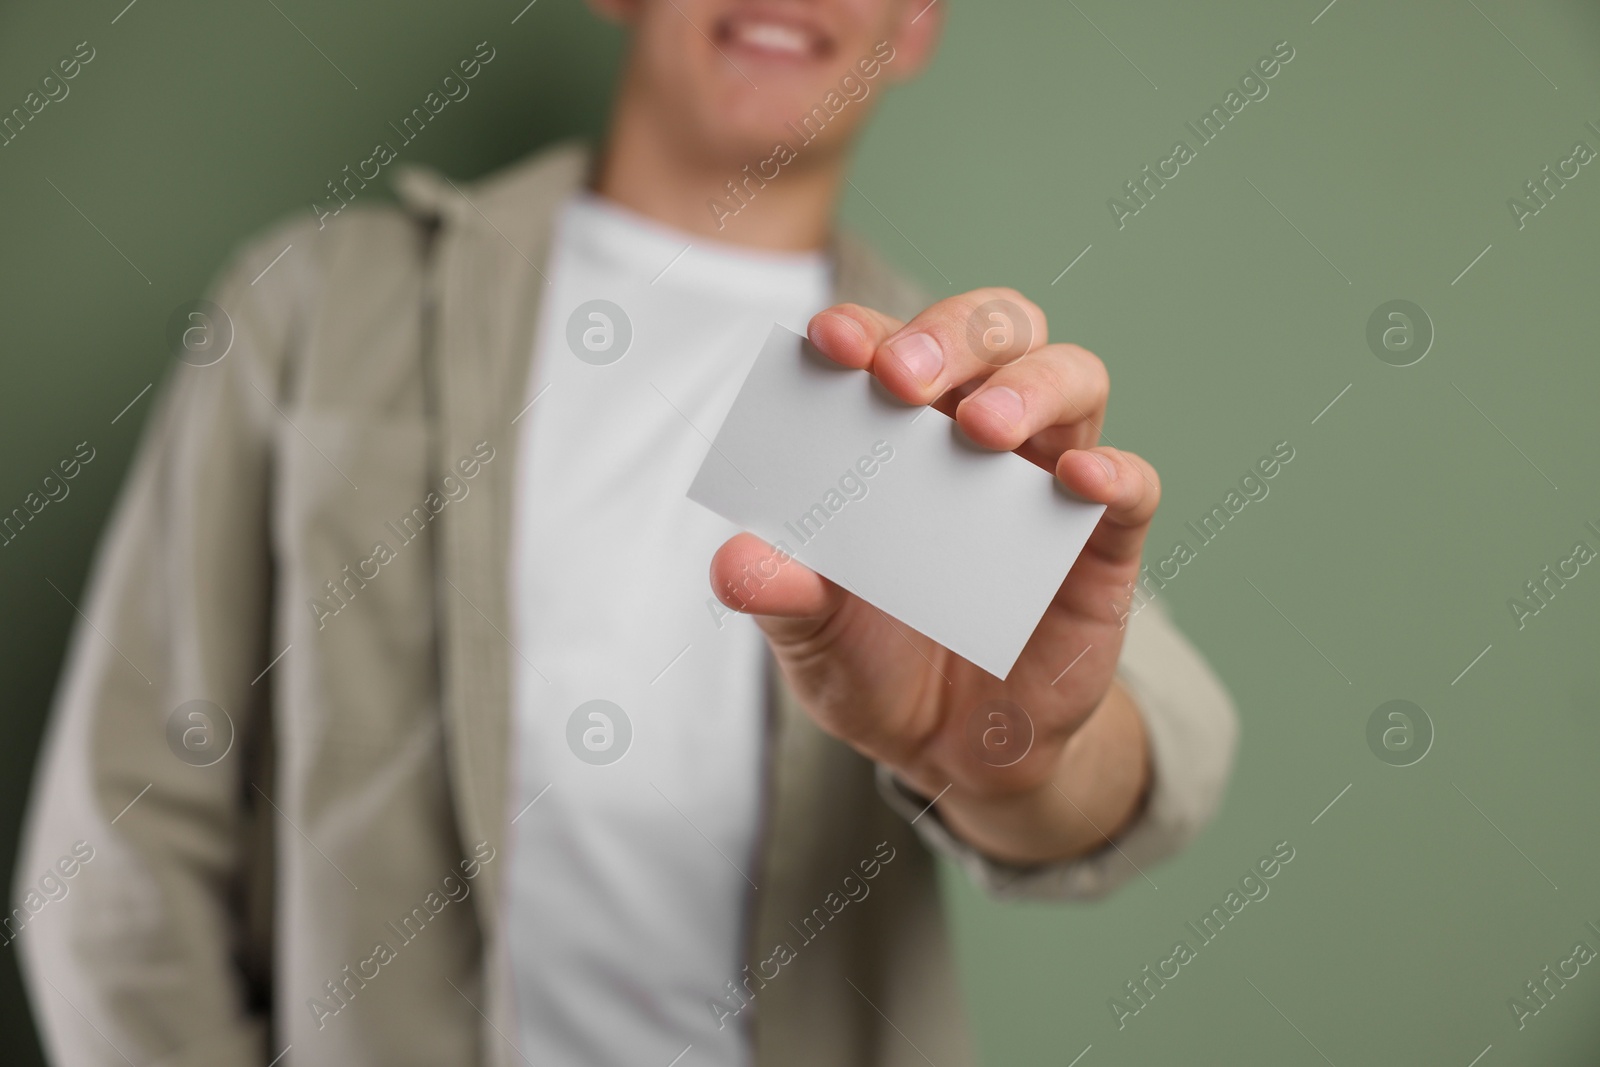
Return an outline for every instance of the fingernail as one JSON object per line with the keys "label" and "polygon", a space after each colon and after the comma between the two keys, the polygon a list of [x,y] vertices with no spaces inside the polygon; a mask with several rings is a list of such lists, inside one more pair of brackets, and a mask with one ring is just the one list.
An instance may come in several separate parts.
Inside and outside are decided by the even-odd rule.
{"label": "fingernail", "polygon": [[928,385],[936,381],[943,364],[943,355],[936,341],[928,334],[919,332],[896,339],[887,346],[889,351],[921,385]]}
{"label": "fingernail", "polygon": [[1091,452],[1090,454],[1097,460],[1104,470],[1108,481],[1114,483],[1118,477],[1118,472],[1116,466],[1106,457],[1102,454]]}
{"label": "fingernail", "polygon": [[1021,423],[1024,413],[1024,401],[1015,390],[1005,386],[992,386],[971,397],[969,402],[988,411],[1010,426],[1016,426]]}

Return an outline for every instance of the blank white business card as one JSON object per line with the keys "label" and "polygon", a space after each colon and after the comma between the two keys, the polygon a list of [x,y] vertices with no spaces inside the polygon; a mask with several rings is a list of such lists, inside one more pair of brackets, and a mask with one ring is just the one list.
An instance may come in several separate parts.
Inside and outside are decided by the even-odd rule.
{"label": "blank white business card", "polygon": [[775,325],[688,491],[690,498],[786,552],[800,562],[999,678],[1006,677],[1105,509],[1071,496],[1050,473],[1012,453],[988,451],[970,442],[952,420],[932,408],[910,406],[889,394],[870,374],[836,365],[791,331]]}

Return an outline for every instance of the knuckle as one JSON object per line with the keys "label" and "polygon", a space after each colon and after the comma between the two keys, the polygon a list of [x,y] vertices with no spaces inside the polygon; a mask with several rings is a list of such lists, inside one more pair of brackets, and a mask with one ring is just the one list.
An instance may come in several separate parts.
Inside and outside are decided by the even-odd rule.
{"label": "knuckle", "polygon": [[1044,318],[1039,309],[1013,288],[981,288],[958,295],[936,305],[937,311],[928,317],[942,337],[956,343],[959,350],[992,367],[1004,367],[1036,349],[1044,337]]}
{"label": "knuckle", "polygon": [[1069,342],[1061,342],[1060,347],[1070,355],[1072,359],[1084,365],[1097,367],[1104,371],[1105,367],[1104,362],[1093,352],[1075,343]]}
{"label": "knuckle", "polygon": [[1097,396],[1103,399],[1109,396],[1111,381],[1108,369],[1103,362],[1092,354],[1080,349],[1086,358],[1083,363],[1084,372],[1089,383]]}
{"label": "knuckle", "polygon": [[1077,345],[1068,343],[1056,346],[1060,352],[1059,364],[1063,377],[1072,381],[1086,394],[1097,402],[1103,402],[1110,392],[1109,368],[1095,354]]}
{"label": "knuckle", "polygon": [[1085,351],[1069,345],[1052,345],[1031,354],[1024,364],[1031,364],[1035,374],[1047,382],[1061,398],[1067,398],[1080,414],[1103,406],[1109,396],[1109,374],[1103,364]]}
{"label": "knuckle", "polygon": [[1160,501],[1162,494],[1162,485],[1159,473],[1150,463],[1139,456],[1132,453],[1127,453],[1127,458],[1135,473],[1140,475],[1148,489],[1148,499],[1147,506],[1152,513]]}
{"label": "knuckle", "polygon": [[1009,287],[998,287],[985,291],[990,295],[987,299],[1000,301],[1014,306],[1035,328],[1041,342],[1048,336],[1048,319],[1042,308],[1017,289]]}
{"label": "knuckle", "polygon": [[967,296],[978,298],[975,302],[980,303],[992,300],[1002,300],[1013,304],[1026,312],[1039,314],[1042,318],[1042,312],[1032,301],[1018,290],[1011,287],[989,287],[975,290]]}

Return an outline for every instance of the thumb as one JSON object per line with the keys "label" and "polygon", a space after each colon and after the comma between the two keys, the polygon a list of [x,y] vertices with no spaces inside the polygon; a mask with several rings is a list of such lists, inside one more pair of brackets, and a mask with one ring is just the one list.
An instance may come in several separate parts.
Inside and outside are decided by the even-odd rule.
{"label": "thumb", "polygon": [[711,559],[710,576],[713,592],[725,606],[744,613],[766,617],[759,620],[764,630],[774,637],[813,630],[840,608],[848,593],[797,561],[783,549],[775,548],[753,534],[740,533],[723,544]]}

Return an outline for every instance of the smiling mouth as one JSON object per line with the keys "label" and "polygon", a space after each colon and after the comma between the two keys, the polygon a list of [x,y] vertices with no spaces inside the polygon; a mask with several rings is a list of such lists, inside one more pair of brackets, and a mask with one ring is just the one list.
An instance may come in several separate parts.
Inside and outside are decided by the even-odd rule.
{"label": "smiling mouth", "polygon": [[713,38],[719,47],[733,49],[753,56],[784,61],[809,61],[826,59],[833,53],[833,43],[829,37],[810,25],[786,19],[752,13],[725,16],[715,24]]}

